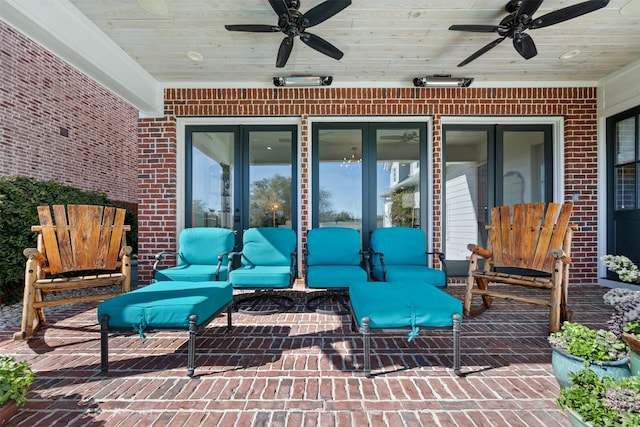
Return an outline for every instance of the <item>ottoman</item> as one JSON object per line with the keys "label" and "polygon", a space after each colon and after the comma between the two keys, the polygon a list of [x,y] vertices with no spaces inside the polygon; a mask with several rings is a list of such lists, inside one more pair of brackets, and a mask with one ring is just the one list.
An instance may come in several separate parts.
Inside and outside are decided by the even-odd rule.
{"label": "ottoman", "polygon": [[421,328],[429,330],[438,329],[452,329],[453,337],[453,368],[456,375],[461,375],[460,362],[460,331],[462,312],[462,302],[438,288],[423,282],[373,282],[351,283],[349,290],[353,328],[362,333],[364,344],[364,372],[367,377],[371,377],[370,354],[370,337],[372,330],[388,333],[398,333],[402,331],[408,331],[408,340],[410,341],[419,334]]}
{"label": "ottoman", "polygon": [[233,289],[230,282],[215,281],[203,282],[160,281],[104,301],[98,305],[97,316],[101,326],[101,371],[105,374],[108,370],[108,334],[110,329],[134,329],[143,339],[146,328],[168,329],[184,329],[189,331],[187,375],[192,377],[194,373],[195,353],[195,342],[198,329],[205,326],[218,314],[227,308],[227,330],[231,330],[231,304],[233,296]]}

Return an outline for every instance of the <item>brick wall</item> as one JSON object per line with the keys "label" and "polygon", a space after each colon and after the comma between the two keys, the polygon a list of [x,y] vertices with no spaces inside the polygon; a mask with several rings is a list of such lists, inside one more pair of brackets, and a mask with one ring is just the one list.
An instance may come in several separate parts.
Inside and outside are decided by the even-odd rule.
{"label": "brick wall", "polygon": [[[0,176],[28,176],[43,180],[54,180],[83,189],[104,192],[112,200],[137,204],[137,172],[136,157],[138,111],[98,84],[4,23],[0,23]],[[68,136],[61,135],[61,128],[68,130]]]}
{"label": "brick wall", "polygon": [[[439,247],[442,236],[441,207],[442,181],[440,180],[442,156],[441,117],[447,115],[519,116],[538,115],[565,116],[565,192],[579,194],[579,201],[575,203],[573,219],[580,227],[574,238],[573,251],[572,282],[585,284],[597,282],[597,166],[597,120],[595,88],[405,88],[278,88],[268,89],[168,89],[165,93],[165,116],[160,119],[142,119],[139,123],[139,228],[140,280],[150,280],[153,254],[163,250],[175,250],[176,240],[176,118],[182,116],[238,116],[238,124],[242,123],[242,117],[263,116],[300,116],[302,121],[302,153],[306,152],[309,143],[306,139],[309,116],[326,115],[433,115],[433,155],[435,180],[433,189],[434,211],[434,246]],[[304,234],[310,223],[308,203],[303,195],[311,193],[308,182],[301,182],[301,225]],[[302,174],[310,173],[306,157],[301,157]]]}

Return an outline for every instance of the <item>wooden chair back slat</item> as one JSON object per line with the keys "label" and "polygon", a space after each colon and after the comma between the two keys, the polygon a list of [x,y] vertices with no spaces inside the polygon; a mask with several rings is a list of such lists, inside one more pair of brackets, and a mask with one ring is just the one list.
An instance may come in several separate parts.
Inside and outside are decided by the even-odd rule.
{"label": "wooden chair back slat", "polygon": [[[565,238],[568,228],[573,206],[570,204],[563,204],[560,210],[560,213],[555,222],[555,226],[549,247],[549,249],[559,248],[563,248],[568,257],[571,255],[570,245],[566,248],[565,242]],[[553,271],[554,261],[553,257],[549,255],[545,262],[543,271]]]}
{"label": "wooden chair back slat", "polygon": [[[71,246],[74,259],[74,270],[87,270],[104,268],[97,266],[100,255],[98,251],[101,227],[103,215],[102,216],[103,208],[100,206],[92,206],[68,205],[69,234],[71,239]],[[58,221],[58,215],[55,220]]]}
{"label": "wooden chair back slat", "polygon": [[545,263],[549,258],[550,250],[554,248],[551,245],[551,238],[554,232],[557,216],[560,206],[558,203],[549,203],[545,216],[544,221],[541,227],[537,246],[536,246],[531,268],[537,270],[545,271]]}
{"label": "wooden chair back slat", "polygon": [[[126,245],[126,234],[124,233],[125,209],[118,209],[115,213],[115,218],[113,222],[113,226],[109,238],[109,249],[107,253],[107,258],[105,261],[106,269],[112,269],[116,267],[116,264],[119,257],[119,252],[122,246]],[[111,225],[111,222],[107,223]]]}
{"label": "wooden chair back slat", "polygon": [[46,253],[48,262],[48,267],[51,273],[54,274],[64,271],[60,251],[58,244],[58,239],[56,235],[56,229],[53,222],[49,206],[39,206],[37,209],[39,217],[42,239],[42,243],[44,246],[44,252]]}

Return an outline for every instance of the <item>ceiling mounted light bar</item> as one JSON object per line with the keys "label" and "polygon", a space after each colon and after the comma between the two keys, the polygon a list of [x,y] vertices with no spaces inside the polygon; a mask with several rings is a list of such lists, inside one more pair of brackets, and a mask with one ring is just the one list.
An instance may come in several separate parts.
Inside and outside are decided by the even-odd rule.
{"label": "ceiling mounted light bar", "polygon": [[413,81],[414,86],[419,87],[469,87],[474,79],[472,78],[455,78],[450,75],[433,75],[435,76],[418,77],[414,78]]}
{"label": "ceiling mounted light bar", "polygon": [[332,84],[333,78],[332,76],[291,76],[287,77],[273,77],[273,84],[277,87],[295,87],[318,86],[328,86]]}

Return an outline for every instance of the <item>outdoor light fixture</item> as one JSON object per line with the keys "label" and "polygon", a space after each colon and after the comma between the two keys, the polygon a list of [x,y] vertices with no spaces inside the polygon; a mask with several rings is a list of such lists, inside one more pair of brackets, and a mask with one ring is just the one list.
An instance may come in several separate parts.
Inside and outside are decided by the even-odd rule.
{"label": "outdoor light fixture", "polygon": [[332,84],[333,78],[332,76],[294,76],[284,77],[273,77],[273,84],[277,87],[294,87],[317,86],[328,86]]}
{"label": "outdoor light fixture", "polygon": [[412,80],[415,87],[466,87],[470,86],[474,79],[472,78],[455,78],[450,75],[433,75],[435,76],[417,77]]}

